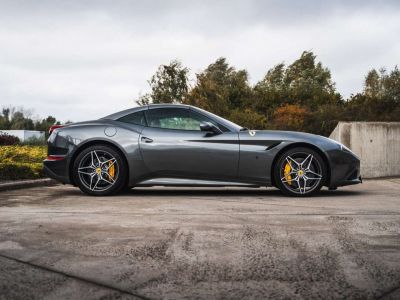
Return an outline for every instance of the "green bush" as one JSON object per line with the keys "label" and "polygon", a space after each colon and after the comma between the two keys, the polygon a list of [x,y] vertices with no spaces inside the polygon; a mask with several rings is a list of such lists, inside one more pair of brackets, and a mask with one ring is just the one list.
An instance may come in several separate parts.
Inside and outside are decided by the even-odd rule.
{"label": "green bush", "polygon": [[36,179],[46,177],[43,171],[43,167],[42,163],[0,163],[0,180],[6,180],[29,179]]}

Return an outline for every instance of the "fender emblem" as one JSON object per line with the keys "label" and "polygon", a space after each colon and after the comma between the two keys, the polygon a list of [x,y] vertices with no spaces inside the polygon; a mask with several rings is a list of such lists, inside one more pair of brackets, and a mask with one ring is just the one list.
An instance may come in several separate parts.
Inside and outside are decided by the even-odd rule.
{"label": "fender emblem", "polygon": [[251,130],[249,130],[249,135],[251,136],[255,136],[256,132],[257,131]]}

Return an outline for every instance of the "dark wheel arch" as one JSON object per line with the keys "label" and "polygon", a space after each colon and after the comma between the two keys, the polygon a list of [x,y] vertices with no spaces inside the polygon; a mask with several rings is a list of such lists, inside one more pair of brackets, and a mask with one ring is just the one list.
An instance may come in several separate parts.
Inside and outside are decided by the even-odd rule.
{"label": "dark wheel arch", "polygon": [[126,183],[130,182],[129,181],[129,173],[130,175],[128,161],[126,155],[123,150],[122,150],[115,144],[111,142],[103,140],[91,140],[81,145],[76,149],[71,157],[68,168],[68,172],[70,181],[75,187],[76,185],[75,181],[74,183],[73,168],[76,159],[81,152],[90,147],[96,145],[102,145],[111,147],[119,153],[123,159],[128,169],[128,171],[126,175]]}
{"label": "dark wheel arch", "polygon": [[270,176],[272,185],[276,186],[274,173],[275,171],[275,167],[278,161],[278,160],[283,153],[293,148],[302,147],[309,148],[317,152],[321,157],[324,161],[325,165],[327,169],[327,178],[325,184],[328,186],[330,182],[331,168],[327,155],[319,148],[316,146],[312,144],[301,142],[296,142],[291,144],[290,144],[281,149],[280,150],[275,156],[273,161],[271,165],[271,172]]}

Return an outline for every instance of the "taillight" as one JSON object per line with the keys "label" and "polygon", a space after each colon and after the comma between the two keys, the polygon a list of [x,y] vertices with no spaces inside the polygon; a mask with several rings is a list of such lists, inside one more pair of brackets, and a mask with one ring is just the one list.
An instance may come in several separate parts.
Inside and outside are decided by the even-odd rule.
{"label": "taillight", "polygon": [[56,161],[63,160],[65,157],[65,155],[48,155],[47,158],[47,160],[52,161]]}
{"label": "taillight", "polygon": [[64,127],[64,125],[52,125],[49,129],[49,136],[55,129]]}

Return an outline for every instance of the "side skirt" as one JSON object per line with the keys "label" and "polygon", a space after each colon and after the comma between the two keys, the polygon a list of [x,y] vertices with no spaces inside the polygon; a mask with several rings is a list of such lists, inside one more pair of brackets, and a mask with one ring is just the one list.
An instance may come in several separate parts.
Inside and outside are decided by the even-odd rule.
{"label": "side skirt", "polygon": [[231,186],[236,187],[259,187],[263,185],[228,181],[218,181],[206,180],[192,179],[170,178],[156,178],[154,179],[147,179],[135,184],[135,186],[142,187],[147,186],[193,186],[216,187]]}

